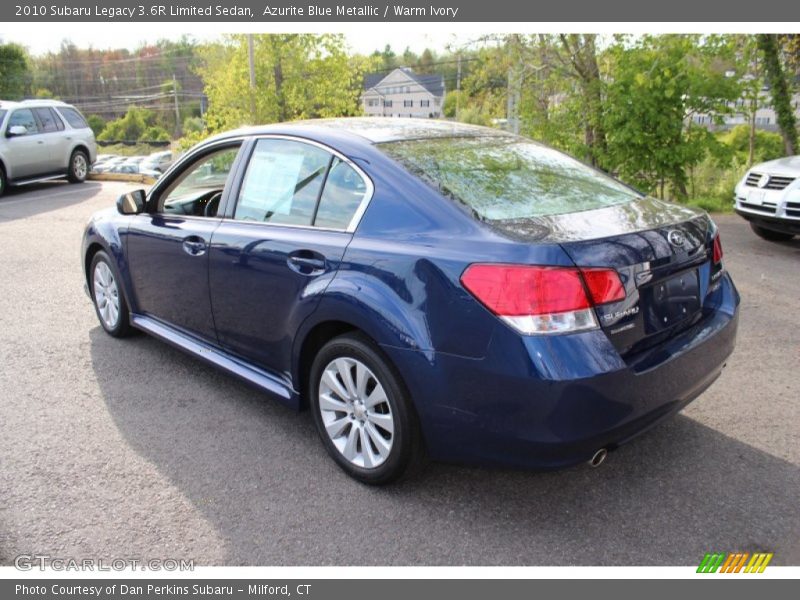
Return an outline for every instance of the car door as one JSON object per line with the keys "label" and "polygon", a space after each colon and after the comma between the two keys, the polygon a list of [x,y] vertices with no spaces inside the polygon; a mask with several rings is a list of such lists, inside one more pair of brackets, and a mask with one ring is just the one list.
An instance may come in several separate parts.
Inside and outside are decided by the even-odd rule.
{"label": "car door", "polygon": [[[5,133],[8,150],[7,159],[10,163],[10,176],[14,179],[19,179],[37,176],[47,172],[48,155],[44,139],[39,135],[38,124],[31,109],[21,108],[13,111],[9,117]],[[23,135],[10,135],[11,128],[16,126],[25,126],[27,133]]]}
{"label": "car door", "polygon": [[71,141],[64,131],[65,127],[63,122],[53,109],[46,107],[39,107],[33,109],[39,128],[39,136],[44,142],[47,154],[46,167],[46,173],[53,173],[59,171],[65,171],[68,165],[70,145]]}
{"label": "car door", "polygon": [[[292,344],[299,325],[317,306],[320,295],[336,272],[351,237],[357,216],[371,194],[372,184],[364,174],[346,158],[320,145],[295,139],[267,137],[254,141],[239,190],[229,198],[225,219],[214,232],[210,249],[209,278],[212,307],[219,341],[222,346],[262,367],[288,377]],[[344,173],[348,174],[351,189],[342,194],[338,188]]]}
{"label": "car door", "polygon": [[129,266],[138,311],[163,321],[189,334],[214,342],[216,338],[211,312],[208,283],[208,249],[212,234],[220,222],[216,209],[226,188],[242,142],[236,141],[213,146],[194,154],[155,187],[148,198],[148,212],[133,217],[126,237]]}

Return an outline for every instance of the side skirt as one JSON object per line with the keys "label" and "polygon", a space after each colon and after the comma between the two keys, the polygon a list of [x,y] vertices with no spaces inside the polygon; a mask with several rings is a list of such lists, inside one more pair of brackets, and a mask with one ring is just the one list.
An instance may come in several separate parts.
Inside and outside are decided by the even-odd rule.
{"label": "side skirt", "polygon": [[266,392],[285,405],[295,410],[299,410],[300,404],[298,395],[285,381],[271,373],[247,363],[215,347],[179,331],[174,328],[148,316],[131,313],[130,319],[133,326],[228,373],[233,375],[261,390]]}

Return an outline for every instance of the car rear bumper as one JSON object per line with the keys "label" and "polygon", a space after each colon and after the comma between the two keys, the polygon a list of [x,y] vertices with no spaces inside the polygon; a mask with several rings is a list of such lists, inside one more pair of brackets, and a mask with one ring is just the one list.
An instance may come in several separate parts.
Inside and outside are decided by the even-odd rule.
{"label": "car rear bumper", "polygon": [[715,295],[715,306],[696,324],[663,344],[623,361],[601,330],[565,336],[521,337],[505,329],[497,331],[484,358],[475,360],[439,353],[414,352],[385,348],[406,378],[422,422],[427,446],[432,457],[439,460],[531,468],[558,468],[588,460],[599,448],[613,448],[639,434],[695,399],[717,379],[735,345],[739,298],[731,279],[725,274]]}

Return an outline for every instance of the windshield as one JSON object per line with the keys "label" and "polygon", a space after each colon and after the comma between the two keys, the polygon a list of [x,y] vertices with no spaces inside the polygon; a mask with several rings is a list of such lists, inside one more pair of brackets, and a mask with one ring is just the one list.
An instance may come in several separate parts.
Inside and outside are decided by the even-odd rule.
{"label": "windshield", "polygon": [[1,126],[3,122],[7,111],[3,109],[0,109],[0,124]]}
{"label": "windshield", "polygon": [[491,221],[527,218],[583,211],[629,202],[641,197],[637,192],[608,176],[558,151],[519,137],[502,136],[423,139],[392,142],[378,145],[383,151],[444,194],[470,207],[482,219]]}

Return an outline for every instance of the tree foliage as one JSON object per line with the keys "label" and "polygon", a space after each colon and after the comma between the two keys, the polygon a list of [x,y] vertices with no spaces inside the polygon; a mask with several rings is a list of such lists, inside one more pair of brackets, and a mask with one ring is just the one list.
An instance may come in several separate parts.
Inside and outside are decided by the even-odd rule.
{"label": "tree foliage", "polygon": [[362,90],[363,74],[375,64],[371,59],[348,56],[342,35],[280,34],[254,35],[255,89],[250,86],[247,35],[227,35],[224,42],[203,47],[199,51],[204,63],[198,70],[203,79],[210,106],[206,121],[210,131],[230,128],[246,124],[267,123],[309,118],[346,116],[360,113],[359,99]]}
{"label": "tree foliage", "polygon": [[798,149],[798,142],[797,121],[794,114],[791,101],[791,94],[780,56],[780,45],[776,34],[758,34],[757,38],[759,47],[763,54],[765,78],[770,88],[772,97],[772,103],[777,116],[777,121],[784,140],[786,155],[794,155]]}
{"label": "tree foliage", "polygon": [[0,49],[0,98],[11,100],[18,100],[24,98],[29,93],[31,76],[28,63],[27,54],[23,48],[16,44],[1,44]]}

